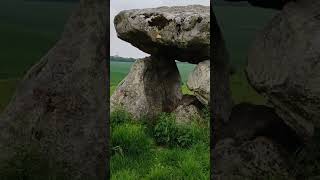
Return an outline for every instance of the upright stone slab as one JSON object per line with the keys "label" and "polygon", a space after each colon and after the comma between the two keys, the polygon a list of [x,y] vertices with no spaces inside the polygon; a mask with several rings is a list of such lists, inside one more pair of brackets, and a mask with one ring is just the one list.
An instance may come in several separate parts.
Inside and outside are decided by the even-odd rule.
{"label": "upright stone slab", "polygon": [[[80,0],[80,6],[73,13],[66,26],[61,38],[56,44],[24,77],[18,87],[13,99],[0,117],[0,168],[4,168],[8,162],[13,163],[23,150],[24,154],[36,146],[36,156],[44,159],[42,167],[47,166],[48,170],[47,178],[59,178],[61,174],[67,179],[84,180],[90,179],[103,180],[107,178],[107,132],[107,98],[106,91],[107,76],[106,63],[103,50],[105,45],[106,29],[106,0]],[[37,166],[38,161],[31,164]]]}
{"label": "upright stone slab", "polygon": [[117,108],[123,108],[132,114],[135,118],[148,117],[150,120],[161,112],[171,112],[178,106],[179,102],[182,98],[181,85],[181,81],[179,72],[175,62],[169,60],[153,57],[153,56],[138,60],[133,64],[129,73],[123,81],[119,85],[114,93],[111,97],[111,112]]}
{"label": "upright stone slab", "polygon": [[199,100],[201,102],[206,105],[209,105],[210,101],[210,62],[209,60],[205,60],[207,61],[200,62],[195,68],[191,74],[189,75],[187,83],[187,87],[192,91]]}

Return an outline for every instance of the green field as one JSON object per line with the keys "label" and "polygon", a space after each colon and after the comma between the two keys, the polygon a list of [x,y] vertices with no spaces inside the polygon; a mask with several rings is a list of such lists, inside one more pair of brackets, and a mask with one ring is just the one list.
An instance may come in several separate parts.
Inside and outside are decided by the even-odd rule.
{"label": "green field", "polygon": [[[110,93],[112,94],[116,88],[119,83],[123,80],[130,70],[131,67],[133,63],[131,62],[123,62],[111,61],[110,64],[110,75],[111,73],[110,80]],[[182,81],[184,85],[182,87],[184,93],[190,93],[187,89],[186,85],[185,85],[189,75],[193,70],[195,67],[195,65],[186,63],[177,63],[178,68],[181,76]]]}
{"label": "green field", "polygon": [[273,10],[260,8],[240,6],[238,7],[229,6],[223,7],[219,6],[214,8],[214,11],[217,17],[219,24],[221,27],[230,55],[232,64],[239,69],[243,69],[246,64],[246,60],[248,49],[251,45],[252,40],[255,38],[257,32],[261,31],[269,20],[278,12]]}

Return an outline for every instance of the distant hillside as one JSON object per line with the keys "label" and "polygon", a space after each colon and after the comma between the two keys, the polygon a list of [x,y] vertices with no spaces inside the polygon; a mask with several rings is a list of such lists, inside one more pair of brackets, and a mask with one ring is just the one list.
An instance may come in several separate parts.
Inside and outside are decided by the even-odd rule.
{"label": "distant hillside", "polygon": [[137,59],[131,58],[126,58],[118,56],[110,56],[110,61],[125,62],[133,62]]}

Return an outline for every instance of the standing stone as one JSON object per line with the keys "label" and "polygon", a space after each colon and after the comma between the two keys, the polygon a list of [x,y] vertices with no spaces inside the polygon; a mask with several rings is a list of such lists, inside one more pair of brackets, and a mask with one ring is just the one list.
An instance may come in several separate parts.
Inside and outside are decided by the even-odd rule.
{"label": "standing stone", "polygon": [[199,100],[201,102],[206,105],[209,105],[210,101],[210,61],[208,60],[206,61],[200,62],[189,76],[187,83],[187,87],[192,91]]}
{"label": "standing stone", "polygon": [[29,169],[35,166],[47,167],[48,173],[42,178],[54,179],[62,176],[67,179],[84,180],[90,179],[103,180],[107,178],[107,126],[107,96],[106,92],[107,74],[106,62],[103,53],[106,35],[106,11],[107,5],[105,0],[80,0],[80,6],[72,15],[67,24],[61,38],[56,44],[26,75],[21,82],[11,102],[0,117],[0,168],[3,168],[14,162],[21,152],[29,152],[32,146],[38,151],[37,158],[43,158],[44,162],[32,162],[32,167],[23,167]]}
{"label": "standing stone", "polygon": [[248,78],[251,84],[258,92],[267,97],[269,101],[273,104],[280,117],[303,138],[307,139],[314,134],[315,128],[320,128],[320,31],[320,15],[319,17],[320,2],[316,0],[300,0],[300,1],[288,3],[280,14],[275,17],[257,37],[252,47],[248,56],[248,64],[246,70]]}
{"label": "standing stone", "polygon": [[186,123],[190,123],[190,122],[199,120],[203,118],[203,114],[201,111],[204,107],[195,96],[191,95],[183,95],[182,99],[179,104],[179,105],[173,112],[175,115],[177,123],[185,124]]}
{"label": "standing stone", "polygon": [[117,108],[123,108],[133,115],[136,118],[147,117],[151,119],[162,112],[172,112],[178,105],[182,97],[181,86],[181,81],[179,72],[175,62],[166,60],[167,59],[156,58],[151,56],[146,58],[137,60],[133,65],[129,73],[123,81],[119,85],[111,98],[111,112]]}
{"label": "standing stone", "polygon": [[165,55],[171,60],[176,60],[193,63],[197,63],[209,59],[210,55],[210,12],[208,6],[194,5],[182,6],[164,7],[144,9],[125,10],[121,12],[115,17],[114,22],[118,37],[123,40],[130,43],[134,46],[145,52],[154,56]]}

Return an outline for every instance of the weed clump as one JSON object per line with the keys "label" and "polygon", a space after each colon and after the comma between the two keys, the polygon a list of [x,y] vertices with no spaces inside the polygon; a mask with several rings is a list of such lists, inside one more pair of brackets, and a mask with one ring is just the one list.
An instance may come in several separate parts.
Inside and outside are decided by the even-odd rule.
{"label": "weed clump", "polygon": [[133,121],[133,118],[131,114],[123,109],[124,108],[119,107],[117,108],[112,112],[110,116],[111,121],[110,125],[111,123],[111,128],[121,124],[128,123]]}
{"label": "weed clump", "polygon": [[122,124],[112,129],[112,135],[111,139],[113,150],[123,155],[138,155],[145,152],[149,150],[152,144],[152,140],[145,132],[145,130],[143,126],[138,124]]}
{"label": "weed clump", "polygon": [[184,148],[189,147],[197,143],[198,142],[203,141],[208,142],[209,136],[209,132],[207,135],[207,138],[205,134],[204,135],[205,130],[204,132],[205,127],[201,127],[200,125],[195,122],[192,122],[188,124],[177,124],[175,118],[172,114],[167,114],[165,113],[160,115],[158,120],[156,121],[159,122],[155,125],[154,129],[154,133],[155,141],[160,145],[164,145],[168,146],[173,147],[173,146],[184,147]]}

